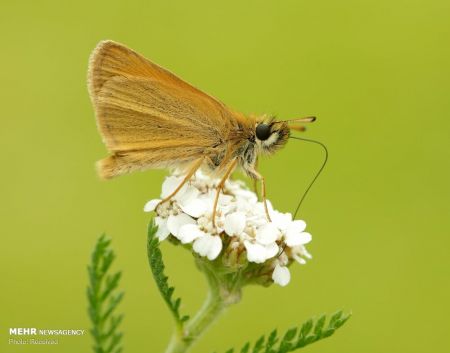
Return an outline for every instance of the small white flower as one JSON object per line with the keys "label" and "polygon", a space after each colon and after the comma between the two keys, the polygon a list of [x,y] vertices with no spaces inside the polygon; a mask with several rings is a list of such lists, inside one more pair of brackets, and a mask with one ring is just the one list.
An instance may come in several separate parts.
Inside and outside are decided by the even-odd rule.
{"label": "small white flower", "polygon": [[[168,176],[165,180],[162,185],[162,187],[161,198],[165,198],[172,194],[181,183],[183,181],[183,177],[172,176]],[[183,193],[188,185],[184,184],[182,188],[179,190],[177,194],[181,192]]]}
{"label": "small white flower", "polygon": [[195,224],[196,222],[194,219],[187,215],[183,213],[182,214],[176,215],[170,215],[168,218],[167,223],[167,227],[169,230],[171,234],[178,238],[179,236],[179,229],[183,226],[187,224]]}
{"label": "small white flower", "polygon": [[273,281],[277,284],[281,286],[286,286],[290,281],[291,276],[288,268],[284,266],[281,266],[277,264],[273,272],[272,277]]}
{"label": "small white flower", "polygon": [[279,238],[280,234],[280,232],[276,226],[272,223],[267,223],[258,229],[256,233],[256,238],[257,242],[263,245],[268,245],[275,242]]}
{"label": "small white flower", "polygon": [[170,231],[167,226],[167,219],[160,217],[155,217],[154,219],[155,223],[158,227],[157,231],[155,235],[159,240],[160,241],[162,241],[166,239],[170,233]]}
{"label": "small white flower", "polygon": [[[192,244],[192,250],[200,255],[210,260],[216,259],[221,254],[225,241],[228,248],[223,256],[227,256],[233,252],[232,256],[224,258],[226,264],[237,255],[235,249],[239,249],[239,258],[241,250],[249,262],[259,264],[273,268],[272,280],[283,287],[290,282],[290,273],[287,267],[293,260],[303,265],[311,256],[304,246],[311,241],[311,235],[305,231],[306,223],[301,220],[293,220],[291,213],[283,213],[273,209],[272,204],[267,199],[267,207],[272,221],[268,221],[264,204],[258,200],[255,193],[247,189],[242,181],[228,180],[218,199],[214,223],[212,217],[219,179],[213,178],[198,171],[188,182],[183,185],[173,197],[159,206],[161,200],[171,195],[184,180],[184,176],[174,174],[166,178],[162,186],[161,198],[148,201],[143,208],[145,212],[156,211],[155,224],[159,226],[156,236],[161,242],[171,234],[183,244]],[[246,269],[245,264],[240,263],[241,268]]]}
{"label": "small white flower", "polygon": [[219,236],[213,236],[206,233],[203,237],[198,238],[194,241],[193,248],[195,252],[202,256],[206,256],[210,260],[214,260],[220,253],[222,249],[222,242]]}
{"label": "small white flower", "polygon": [[246,203],[251,204],[253,205],[257,203],[258,200],[256,194],[250,191],[251,190],[244,189],[240,186],[232,189],[232,190],[234,194],[238,199],[245,200]]}
{"label": "small white flower", "polygon": [[195,199],[188,202],[179,202],[180,207],[182,211],[191,216],[195,218],[197,218],[204,214],[207,210],[207,205],[203,200],[199,199]]}
{"label": "small white flower", "polygon": [[161,201],[161,199],[154,199],[147,202],[144,207],[144,212],[150,212],[154,211],[156,207]]}
{"label": "small white flower", "polygon": [[255,215],[250,213],[248,214],[247,215],[247,223],[252,226],[256,228],[260,227],[268,223],[267,219],[261,215]]}
{"label": "small white flower", "polygon": [[291,248],[292,258],[300,264],[306,264],[306,260],[303,258],[311,259],[312,257],[311,255],[306,249],[303,245],[298,245],[300,246],[295,246]]}
{"label": "small white flower", "polygon": [[244,213],[242,212],[235,212],[230,214],[229,214],[225,217],[224,228],[226,233],[230,236],[238,236],[244,231],[246,223],[246,218]]}
{"label": "small white flower", "polygon": [[247,251],[247,258],[249,262],[259,263],[263,263],[268,259],[273,257],[277,254],[279,250],[278,246],[274,243],[269,245],[264,245],[257,243],[253,243],[245,239],[244,244]]}
{"label": "small white flower", "polygon": [[292,221],[292,214],[290,213],[283,213],[273,210],[272,209],[271,216],[272,223],[278,227],[281,231],[285,232],[287,228]]}
{"label": "small white flower", "polygon": [[297,262],[302,265],[306,264],[306,260],[302,258],[298,255],[294,253],[292,256],[296,262],[297,260]]}
{"label": "small white flower", "polygon": [[[258,214],[262,217],[266,218],[266,214],[265,207],[263,202],[258,202],[256,205],[255,209],[254,207],[254,213]],[[274,210],[270,201],[271,200],[266,200],[268,211],[269,215],[272,216],[272,214],[274,211]]]}
{"label": "small white flower", "polygon": [[286,244],[290,247],[306,244],[310,242],[312,238],[310,234],[303,231],[306,227],[306,223],[301,220],[297,220],[290,223],[286,230],[285,239]]}
{"label": "small white flower", "polygon": [[267,259],[268,259],[272,258],[278,254],[279,250],[279,246],[276,243],[272,243],[265,246],[266,250],[266,255]]}
{"label": "small white flower", "polygon": [[302,256],[303,256],[309,259],[312,259],[312,256],[307,250],[304,246],[299,246],[300,250],[302,254]]}
{"label": "small white flower", "polygon": [[195,224],[186,224],[182,226],[181,226],[178,233],[178,239],[184,244],[190,243],[194,241],[196,239],[202,237],[206,235],[206,233],[199,229],[199,227]]}
{"label": "small white flower", "polygon": [[211,213],[207,213],[205,214],[201,217],[197,219],[197,223],[199,227],[207,233],[214,235],[217,235],[222,233],[223,232],[224,224],[224,216],[221,212],[216,214],[215,222],[215,226],[213,226],[212,215],[212,211]]}
{"label": "small white flower", "polygon": [[179,192],[174,198],[177,202],[183,212],[195,218],[199,217],[205,213],[207,209],[207,203],[203,200],[199,198],[200,191],[193,186],[189,186],[184,189],[184,192]]}
{"label": "small white flower", "polygon": [[260,244],[256,243],[252,243],[249,241],[244,241],[244,245],[247,251],[247,257],[249,262],[261,263],[265,262],[266,258],[266,250],[264,246]]}
{"label": "small white flower", "polygon": [[[201,192],[193,186],[186,183],[182,187],[173,197],[173,199],[181,209],[185,213],[192,217],[197,218],[204,214],[207,209],[207,205],[205,201],[199,197]],[[167,177],[163,184],[162,189],[161,197],[163,198],[167,197],[173,193],[183,180],[185,178],[179,177],[171,176]],[[153,206],[149,201],[149,207]]]}

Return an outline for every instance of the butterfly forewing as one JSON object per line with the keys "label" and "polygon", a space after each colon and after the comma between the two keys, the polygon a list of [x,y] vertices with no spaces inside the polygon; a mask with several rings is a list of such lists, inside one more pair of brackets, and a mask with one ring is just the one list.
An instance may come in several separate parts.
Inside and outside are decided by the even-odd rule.
{"label": "butterfly forewing", "polygon": [[227,149],[224,139],[235,126],[237,117],[220,102],[181,80],[171,73],[149,61],[133,51],[117,43],[107,41],[99,44],[91,56],[89,72],[89,89],[92,101],[95,106],[98,126],[107,148],[113,155],[99,162],[99,171],[101,176],[108,178],[135,170],[151,168],[162,168],[187,164],[209,154],[209,149]]}

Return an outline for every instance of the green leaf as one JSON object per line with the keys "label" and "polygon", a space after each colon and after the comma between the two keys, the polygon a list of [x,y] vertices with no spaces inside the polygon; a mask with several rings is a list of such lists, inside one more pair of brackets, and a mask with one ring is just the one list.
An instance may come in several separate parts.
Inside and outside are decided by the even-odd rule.
{"label": "green leaf", "polygon": [[259,353],[263,349],[265,340],[265,336],[263,335],[257,340],[254,346],[252,353]]}
{"label": "green leaf", "polygon": [[[332,317],[330,319],[326,325],[326,315],[322,315],[316,320],[310,319],[305,322],[298,328],[292,328],[286,331],[280,340],[276,329],[271,332],[266,340],[264,335],[257,340],[253,347],[252,353],[286,353],[295,351],[308,345],[330,336],[349,319],[350,314],[343,316],[342,310],[330,316]],[[242,353],[246,353],[250,352],[251,343],[246,343],[240,351]],[[228,352],[235,352],[231,348]]]}
{"label": "green leaf", "polygon": [[277,331],[276,329],[272,331],[269,336],[267,342],[264,353],[272,353],[274,352],[273,348],[277,342],[278,340],[277,335]]}
{"label": "green leaf", "polygon": [[179,328],[182,328],[185,321],[187,321],[190,317],[186,315],[182,316],[179,310],[181,302],[181,298],[172,299],[174,287],[170,287],[168,283],[168,277],[164,273],[165,266],[162,258],[162,254],[159,248],[159,239],[155,236],[158,228],[152,219],[148,227],[147,249],[148,261],[156,284],[162,296],[173,316]]}
{"label": "green leaf", "polygon": [[247,342],[242,348],[240,352],[241,353],[248,353],[250,349],[250,342]]}
{"label": "green leaf", "polygon": [[309,334],[313,327],[314,323],[312,319],[310,319],[304,323],[303,324],[300,331],[300,337],[305,337]]}
{"label": "green leaf", "polygon": [[103,234],[97,241],[91,257],[91,262],[88,267],[89,283],[87,290],[88,306],[88,312],[92,325],[90,332],[94,340],[93,351],[96,353],[118,353],[122,351],[121,342],[122,334],[119,330],[119,326],[124,316],[115,314],[116,308],[123,298],[124,293],[116,291],[120,281],[121,273],[117,272],[113,274],[109,274],[111,266],[115,258],[115,254],[110,247],[111,240],[107,239]]}
{"label": "green leaf", "polygon": [[295,337],[297,333],[297,328],[294,328],[290,329],[285,333],[283,338],[280,343],[280,348],[279,346],[278,352],[283,353],[291,351],[292,348],[294,344],[292,341]]}
{"label": "green leaf", "polygon": [[325,324],[326,319],[326,315],[322,315],[317,321],[315,326],[314,329],[314,334],[316,337],[320,337],[322,333],[323,328]]}
{"label": "green leaf", "polygon": [[341,310],[332,315],[331,320],[330,318],[330,323],[328,324],[333,325],[340,319],[341,319],[342,315],[343,315],[343,311]]}

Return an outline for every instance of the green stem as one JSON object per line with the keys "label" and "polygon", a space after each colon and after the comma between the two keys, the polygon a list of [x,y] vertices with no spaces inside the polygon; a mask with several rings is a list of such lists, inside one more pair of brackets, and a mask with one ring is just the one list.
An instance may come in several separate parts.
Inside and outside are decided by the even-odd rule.
{"label": "green stem", "polygon": [[235,289],[231,291],[224,286],[224,281],[214,273],[214,270],[204,263],[198,260],[197,264],[205,274],[209,285],[209,292],[206,300],[201,308],[195,316],[181,330],[177,330],[172,336],[165,353],[185,353],[198,339],[205,331],[219,316],[228,306],[239,301],[240,297],[240,289]]}

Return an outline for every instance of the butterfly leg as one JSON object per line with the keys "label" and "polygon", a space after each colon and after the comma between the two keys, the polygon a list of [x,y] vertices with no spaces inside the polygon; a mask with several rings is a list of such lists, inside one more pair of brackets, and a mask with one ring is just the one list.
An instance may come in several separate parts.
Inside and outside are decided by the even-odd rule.
{"label": "butterfly leg", "polygon": [[169,195],[160,201],[157,207],[162,204],[168,201],[178,193],[186,182],[190,180],[190,179],[200,167],[202,164],[205,158],[201,158],[193,164],[186,175],[182,181],[174,191]]}
{"label": "butterfly leg", "polygon": [[228,179],[235,168],[237,164],[237,159],[236,159],[231,162],[231,163],[217,186],[213,209],[212,219],[213,227],[216,227],[215,220],[217,211],[217,207],[220,194],[222,190],[227,179]]}
{"label": "butterfly leg", "polygon": [[[256,195],[258,200],[260,200],[260,195],[258,190],[258,186],[257,181],[258,183],[258,178],[252,178],[253,188],[253,190]],[[256,159],[254,170],[255,168],[255,172],[256,171],[258,164],[258,159]]]}
{"label": "butterfly leg", "polygon": [[269,222],[271,222],[271,219],[269,213],[266,196],[266,191],[265,178],[262,176],[260,176],[262,193],[262,197],[265,210],[266,216]]}
{"label": "butterfly leg", "polygon": [[266,194],[266,189],[265,178],[260,174],[259,174],[255,168],[248,168],[247,171],[249,175],[253,178],[255,185],[254,183],[255,186],[258,180],[261,182],[261,189],[262,199],[266,215],[268,221],[271,222],[271,220],[267,203]]}

